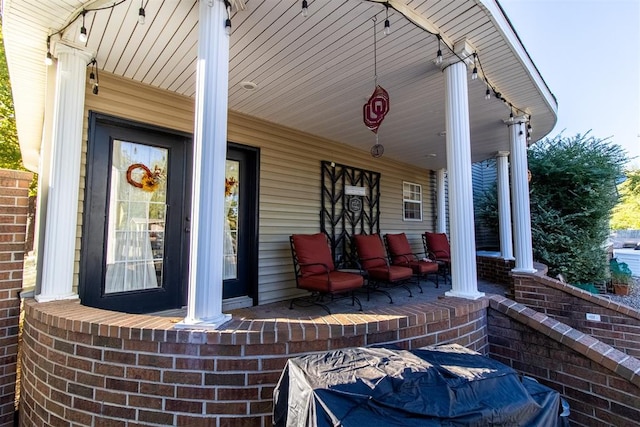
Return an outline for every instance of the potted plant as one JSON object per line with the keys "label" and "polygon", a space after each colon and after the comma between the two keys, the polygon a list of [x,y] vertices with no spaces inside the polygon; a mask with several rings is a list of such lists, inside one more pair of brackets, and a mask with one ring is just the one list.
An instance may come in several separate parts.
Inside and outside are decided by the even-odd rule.
{"label": "potted plant", "polygon": [[619,295],[628,295],[630,290],[631,282],[631,275],[627,273],[623,272],[611,272],[611,282],[614,290],[614,294]]}
{"label": "potted plant", "polygon": [[618,262],[616,258],[612,258],[609,263],[610,265],[611,283],[613,287],[615,295],[628,295],[632,281],[632,273],[627,264],[623,262]]}

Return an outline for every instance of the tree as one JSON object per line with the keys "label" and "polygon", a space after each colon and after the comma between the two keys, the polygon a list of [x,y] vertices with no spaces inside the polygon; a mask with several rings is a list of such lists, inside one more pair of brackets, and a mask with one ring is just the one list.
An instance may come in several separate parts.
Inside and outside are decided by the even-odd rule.
{"label": "tree", "polygon": [[[530,190],[531,220],[534,258],[547,265],[551,276],[562,273],[569,282],[597,283],[605,280],[608,269],[604,244],[609,231],[609,221],[611,212],[618,200],[616,181],[623,176],[623,168],[627,160],[624,150],[619,146],[604,140],[592,137],[587,134],[568,138],[559,135],[551,139],[546,139],[532,146],[528,152],[529,169],[531,173]],[[494,197],[486,197],[478,210],[479,216],[488,226],[497,224],[497,205]]]}
{"label": "tree", "polygon": [[17,136],[14,108],[8,72],[1,24],[0,25],[0,167],[8,169],[24,169],[22,162],[20,149]]}
{"label": "tree", "polygon": [[619,185],[618,189],[620,196],[620,203],[614,208],[611,223],[611,229],[618,230],[629,229],[636,230],[640,230],[640,169],[626,172],[626,180]]}

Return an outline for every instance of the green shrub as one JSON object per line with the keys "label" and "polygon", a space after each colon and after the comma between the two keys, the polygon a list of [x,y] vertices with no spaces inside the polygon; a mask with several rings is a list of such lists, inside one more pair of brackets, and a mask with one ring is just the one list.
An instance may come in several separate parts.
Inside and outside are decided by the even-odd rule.
{"label": "green shrub", "polygon": [[[531,221],[534,258],[549,267],[549,275],[554,277],[561,273],[569,283],[602,283],[608,278],[608,268],[604,243],[608,235],[610,214],[617,202],[616,181],[623,176],[623,167],[627,160],[623,148],[604,140],[579,134],[572,138],[564,138],[560,135],[534,144],[528,151],[528,161],[531,174],[530,189]],[[477,208],[477,215],[487,227],[492,227],[497,231],[497,208],[496,197],[489,192]]]}

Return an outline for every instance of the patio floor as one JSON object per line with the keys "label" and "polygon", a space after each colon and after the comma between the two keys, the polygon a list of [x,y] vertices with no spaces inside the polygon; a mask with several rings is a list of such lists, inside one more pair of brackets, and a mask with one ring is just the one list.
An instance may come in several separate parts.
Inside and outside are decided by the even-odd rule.
{"label": "patio floor", "polygon": [[[362,305],[363,313],[373,312],[385,307],[394,307],[426,302],[433,302],[444,296],[445,292],[451,290],[451,284],[445,285],[441,279],[438,289],[433,282],[422,280],[421,284],[423,291],[422,295],[416,285],[408,285],[413,296],[409,298],[409,293],[401,287],[385,290],[389,292],[393,300],[393,304],[389,304],[389,299],[382,293],[374,292],[369,295],[371,300],[367,301],[367,293],[363,291],[357,295]],[[322,308],[317,306],[305,307],[296,306],[292,309],[289,309],[290,300],[241,309],[237,309],[230,312],[234,316],[250,319],[283,318],[294,318],[314,316],[323,316],[327,314]],[[328,305],[333,314],[359,313],[358,306],[352,307],[349,299],[342,299]],[[478,290],[487,294],[497,294],[503,296],[508,286],[478,280]]]}

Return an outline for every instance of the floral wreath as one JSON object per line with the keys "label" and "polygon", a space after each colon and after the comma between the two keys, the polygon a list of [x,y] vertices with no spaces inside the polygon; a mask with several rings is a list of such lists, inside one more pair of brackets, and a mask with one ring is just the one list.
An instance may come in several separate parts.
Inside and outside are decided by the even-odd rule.
{"label": "floral wreath", "polygon": [[[153,192],[158,188],[160,181],[164,174],[164,172],[156,165],[153,172],[146,166],[140,162],[129,166],[126,173],[127,182],[131,185],[144,191]],[[144,172],[139,182],[132,177],[132,172],[140,168]]]}
{"label": "floral wreath", "polygon": [[237,180],[233,177],[229,177],[231,178],[225,178],[225,196],[230,196],[232,193],[233,189],[237,184]]}

